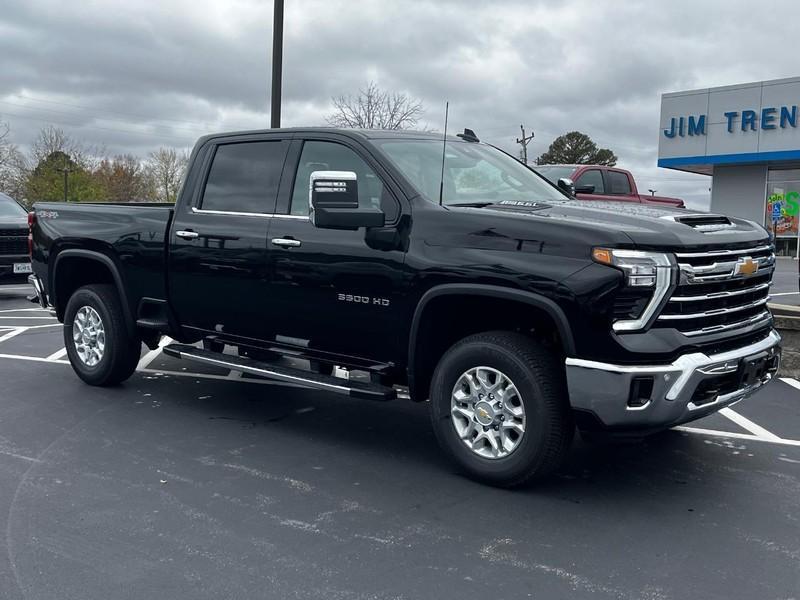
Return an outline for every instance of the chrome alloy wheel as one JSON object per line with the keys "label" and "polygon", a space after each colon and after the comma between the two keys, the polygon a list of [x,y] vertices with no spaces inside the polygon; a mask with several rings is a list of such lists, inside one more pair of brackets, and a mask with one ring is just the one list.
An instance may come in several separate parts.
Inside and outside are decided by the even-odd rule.
{"label": "chrome alloy wheel", "polygon": [[461,375],[454,386],[451,396],[451,420],[458,436],[471,451],[484,458],[494,459],[505,458],[518,447],[524,436],[526,421],[524,406],[518,390],[509,377],[493,368],[482,365],[468,370]]}
{"label": "chrome alloy wheel", "polygon": [[94,367],[103,359],[106,344],[104,324],[97,311],[90,306],[83,306],[77,312],[73,321],[72,330],[74,345],[79,358],[86,366]]}

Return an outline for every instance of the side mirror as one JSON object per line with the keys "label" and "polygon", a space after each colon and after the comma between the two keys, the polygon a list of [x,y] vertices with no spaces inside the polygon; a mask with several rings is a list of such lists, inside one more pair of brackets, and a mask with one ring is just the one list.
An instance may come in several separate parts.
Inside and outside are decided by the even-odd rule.
{"label": "side mirror", "polygon": [[593,194],[595,190],[595,186],[593,185],[581,185],[583,186],[579,186],[575,187],[575,193],[589,194]]}
{"label": "side mirror", "polygon": [[318,228],[354,230],[363,227],[383,227],[385,223],[385,215],[381,210],[359,208],[357,175],[353,172],[347,171],[315,171],[310,174],[309,191],[309,214],[312,224]]}
{"label": "side mirror", "polygon": [[557,187],[571,196],[575,196],[575,189],[574,182],[569,178],[559,178],[557,183]]}

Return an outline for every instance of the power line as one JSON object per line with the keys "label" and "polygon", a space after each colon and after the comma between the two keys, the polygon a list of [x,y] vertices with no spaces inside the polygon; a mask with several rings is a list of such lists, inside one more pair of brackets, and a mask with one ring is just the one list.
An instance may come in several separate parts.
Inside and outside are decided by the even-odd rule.
{"label": "power line", "polygon": [[125,133],[143,136],[175,140],[179,140],[185,143],[195,141],[191,138],[166,135],[149,132],[115,128],[108,128],[96,126],[90,126],[49,118],[44,118],[3,111],[3,114],[26,120],[31,120],[44,123],[60,125],[91,131],[105,131],[117,133]]}
{"label": "power line", "polygon": [[204,127],[208,126],[206,122],[182,120],[162,117],[155,117],[138,113],[132,113],[113,110],[103,109],[103,113],[98,113],[96,107],[89,106],[78,104],[32,97],[22,94],[11,94],[15,97],[34,102],[64,106],[91,111],[93,115],[104,114],[116,115],[126,117],[133,117],[151,120],[152,121],[164,121]]}
{"label": "power line", "polygon": [[[95,113],[90,116],[68,111],[63,111],[50,108],[34,107],[23,104],[19,104],[0,99],[0,104],[29,110],[57,114],[78,118],[85,118],[96,121],[101,120],[116,121],[126,123],[131,123],[131,121],[116,117],[106,117]],[[200,128],[202,127],[192,128],[180,127],[169,125],[172,129],[190,132],[195,134],[207,131],[207,128]],[[147,125],[158,125],[152,122]]]}
{"label": "power line", "polygon": [[517,144],[521,144],[522,148],[522,155],[523,163],[527,165],[528,163],[527,147],[530,142],[534,137],[534,132],[532,131],[530,136],[526,136],[524,127],[521,123],[520,128],[523,137],[515,139]]}

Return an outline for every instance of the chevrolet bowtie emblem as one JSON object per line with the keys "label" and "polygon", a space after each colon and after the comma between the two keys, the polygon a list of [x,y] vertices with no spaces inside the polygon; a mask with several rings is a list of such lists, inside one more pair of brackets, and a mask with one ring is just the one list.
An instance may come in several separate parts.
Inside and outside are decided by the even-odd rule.
{"label": "chevrolet bowtie emblem", "polygon": [[747,276],[755,274],[759,268],[759,264],[750,257],[740,257],[735,266],[734,275],[743,275]]}

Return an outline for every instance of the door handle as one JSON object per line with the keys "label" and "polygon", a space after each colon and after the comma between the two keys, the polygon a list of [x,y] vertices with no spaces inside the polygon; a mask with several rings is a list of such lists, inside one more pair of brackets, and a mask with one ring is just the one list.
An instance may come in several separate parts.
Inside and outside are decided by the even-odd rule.
{"label": "door handle", "polygon": [[271,240],[271,244],[283,247],[298,247],[302,244],[300,240],[289,238],[274,238]]}
{"label": "door handle", "polygon": [[199,237],[199,233],[189,230],[180,230],[175,232],[175,236],[185,239],[195,239]]}

